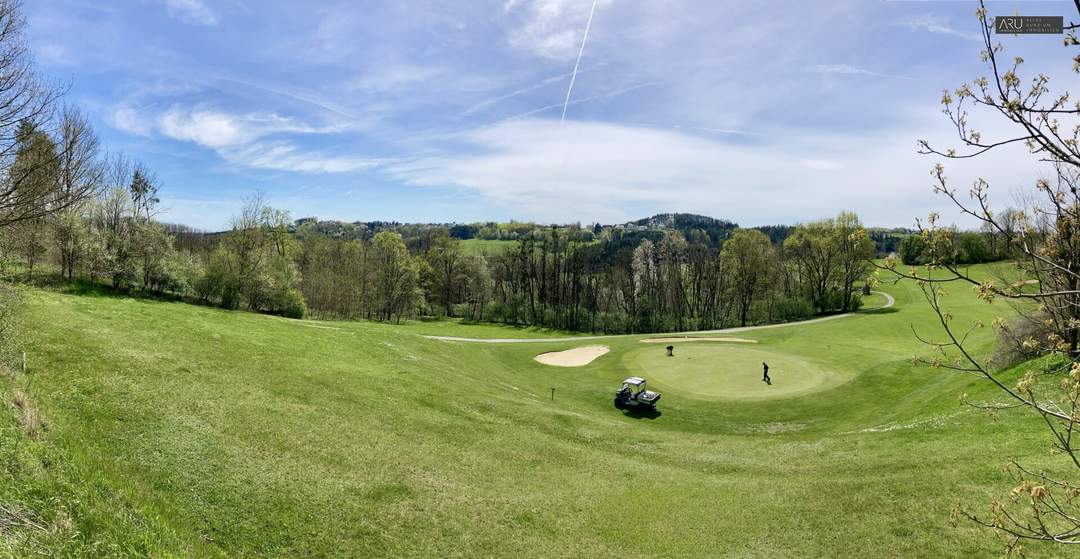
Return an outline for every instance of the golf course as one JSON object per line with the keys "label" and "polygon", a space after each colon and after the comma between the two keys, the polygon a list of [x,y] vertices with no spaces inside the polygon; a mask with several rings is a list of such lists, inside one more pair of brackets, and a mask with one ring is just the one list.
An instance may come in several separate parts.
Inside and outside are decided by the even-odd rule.
{"label": "golf course", "polygon": [[[738,347],[715,345],[691,344],[669,359],[654,348],[644,348],[634,351],[628,356],[653,385],[667,393],[676,394],[681,397],[714,400],[754,400],[787,398],[825,389],[848,380],[849,376],[822,368],[807,360],[785,356],[781,353]],[[775,385],[765,383],[760,375],[751,375],[746,372],[761,369],[762,363],[769,363],[774,377],[783,371]]]}
{"label": "golf course", "polygon": [[0,0],[0,558],[119,559],[653,559],[1080,558],[1080,99],[1080,2],[1003,1],[635,2],[605,0],[388,1]]}
{"label": "golf course", "polygon": [[[960,399],[999,401],[999,394],[973,377],[911,364],[911,357],[929,352],[912,336],[912,327],[933,338],[936,318],[914,283],[885,281],[858,312],[821,321],[691,335],[694,340],[647,343],[660,335],[590,336],[447,321],[386,323],[298,320],[70,288],[27,292],[28,373],[11,386],[28,394],[45,422],[41,436],[19,447],[1,497],[34,504],[38,524],[75,523],[79,531],[10,526],[16,550],[43,549],[56,556],[315,557],[809,557],[988,556],[1001,552],[997,541],[968,522],[950,526],[948,513],[957,499],[980,511],[1007,481],[998,466],[1009,455],[1037,464],[1048,457],[1037,417],[1005,411],[992,416],[961,404]],[[655,414],[615,410],[611,395],[628,376],[642,376],[663,395]],[[946,302],[956,321],[990,320],[1010,307],[979,302],[969,290],[957,289]],[[550,366],[537,361],[537,355],[601,346],[583,366]],[[978,351],[990,351],[994,333],[987,327],[973,335]],[[1061,556],[1062,548],[1030,546],[1032,556]],[[13,437],[16,411],[8,411],[4,437]],[[761,362],[769,362],[772,385],[761,381]]]}

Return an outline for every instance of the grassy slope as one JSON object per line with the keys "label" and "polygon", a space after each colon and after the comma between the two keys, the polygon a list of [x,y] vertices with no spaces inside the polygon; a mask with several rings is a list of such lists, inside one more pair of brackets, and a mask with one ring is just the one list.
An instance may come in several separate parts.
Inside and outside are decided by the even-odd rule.
{"label": "grassy slope", "polygon": [[[752,402],[716,402],[665,395],[658,419],[636,419],[611,408],[611,393],[624,376],[638,371],[634,354],[644,346],[633,338],[612,339],[612,352],[583,369],[548,368],[531,361],[536,353],[573,347],[567,342],[511,345],[450,343],[424,339],[416,331],[515,338],[517,330],[449,324],[403,327],[366,323],[312,323],[170,303],[35,292],[31,306],[32,347],[36,373],[33,394],[53,426],[43,443],[64,452],[77,471],[91,471],[143,533],[146,551],[196,556],[681,556],[983,556],[995,551],[994,540],[968,526],[952,529],[945,519],[957,495],[979,505],[1008,486],[997,465],[1009,456],[1042,456],[1046,442],[1035,420],[1009,413],[994,421],[958,406],[960,392],[994,394],[969,378],[910,366],[909,357],[920,350],[908,326],[930,327],[933,318],[911,285],[885,287],[897,297],[897,308],[818,324],[739,333],[760,342],[754,349],[781,352],[855,377],[839,387],[793,399]],[[997,308],[977,303],[967,290],[957,290],[949,299],[958,320],[989,319]],[[75,515],[84,541],[112,542],[120,537]]]}

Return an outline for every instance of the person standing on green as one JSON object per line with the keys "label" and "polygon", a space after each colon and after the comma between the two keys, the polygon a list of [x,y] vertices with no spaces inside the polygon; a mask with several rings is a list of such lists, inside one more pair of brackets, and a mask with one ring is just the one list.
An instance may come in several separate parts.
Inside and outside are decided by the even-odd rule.
{"label": "person standing on green", "polygon": [[764,362],[762,363],[763,367],[763,381],[771,385],[771,379],[769,376],[769,366]]}

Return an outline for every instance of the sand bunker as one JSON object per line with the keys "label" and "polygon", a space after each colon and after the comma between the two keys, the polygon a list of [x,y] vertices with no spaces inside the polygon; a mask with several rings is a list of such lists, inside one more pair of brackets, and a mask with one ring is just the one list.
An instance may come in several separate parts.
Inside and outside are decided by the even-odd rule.
{"label": "sand bunker", "polygon": [[648,338],[640,340],[643,343],[669,343],[692,342],[720,342],[743,343],[757,343],[757,341],[749,339],[725,337],[665,337],[661,338]]}
{"label": "sand bunker", "polygon": [[547,365],[563,367],[578,367],[586,365],[598,358],[609,352],[609,348],[605,346],[588,346],[557,352],[550,352],[537,355],[534,359],[538,362]]}

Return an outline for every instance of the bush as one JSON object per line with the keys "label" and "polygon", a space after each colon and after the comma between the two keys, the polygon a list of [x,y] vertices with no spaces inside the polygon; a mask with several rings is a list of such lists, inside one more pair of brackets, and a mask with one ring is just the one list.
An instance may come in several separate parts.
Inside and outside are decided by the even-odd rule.
{"label": "bush", "polygon": [[833,288],[828,290],[814,301],[814,305],[823,313],[837,311],[843,308],[845,299],[845,295],[843,290]]}
{"label": "bush", "polygon": [[197,280],[199,276],[194,276],[192,270],[194,266],[194,260],[188,255],[173,251],[168,254],[149,271],[149,283],[152,291],[158,294],[169,292],[182,296],[194,290],[192,278]]}
{"label": "bush", "polygon": [[806,298],[790,297],[779,299],[774,305],[773,312],[774,319],[783,322],[787,322],[811,318],[816,314],[813,303]]}
{"label": "bush", "polygon": [[279,300],[275,304],[281,315],[290,318],[303,318],[307,311],[306,305],[302,295],[299,290],[291,289],[281,295]]}

